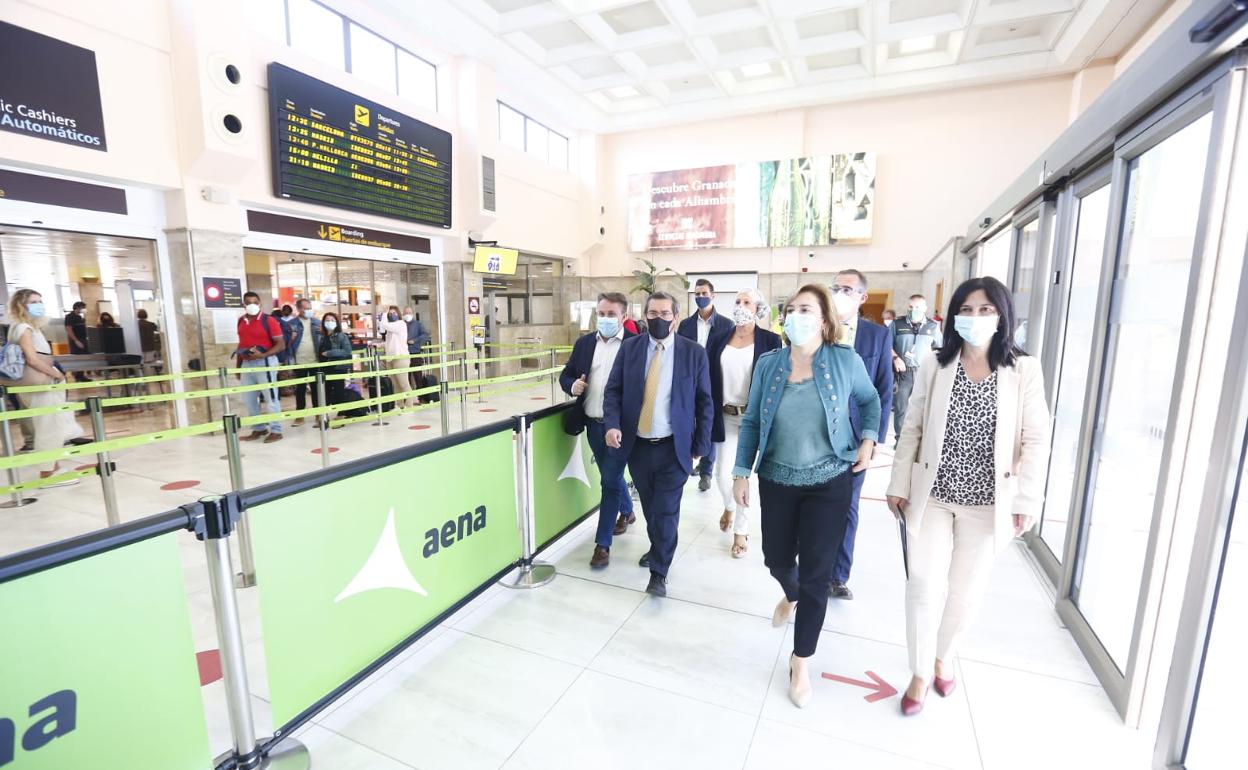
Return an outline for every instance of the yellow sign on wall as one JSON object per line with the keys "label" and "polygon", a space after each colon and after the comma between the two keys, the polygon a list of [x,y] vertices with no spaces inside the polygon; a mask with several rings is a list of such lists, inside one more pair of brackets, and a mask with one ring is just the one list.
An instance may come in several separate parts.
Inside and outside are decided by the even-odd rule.
{"label": "yellow sign on wall", "polygon": [[480,273],[515,275],[518,257],[518,250],[495,247],[476,246],[474,256],[474,271]]}

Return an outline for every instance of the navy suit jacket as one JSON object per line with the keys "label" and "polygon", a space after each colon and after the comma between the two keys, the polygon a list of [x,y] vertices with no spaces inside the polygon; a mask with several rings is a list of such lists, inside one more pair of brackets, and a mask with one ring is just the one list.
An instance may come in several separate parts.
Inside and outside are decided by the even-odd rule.
{"label": "navy suit jacket", "polygon": [[[712,326],[706,347],[709,349],[711,342],[720,336],[730,334],[735,328],[733,321],[716,311],[712,316]],[[682,320],[677,329],[677,334],[697,343],[698,339],[697,313],[696,306],[694,314]]]}
{"label": "navy suit jacket", "polygon": [[[680,466],[688,475],[693,473],[692,456],[704,457],[711,449],[711,429],[714,411],[710,387],[709,367],[705,351],[696,343],[678,335],[669,335],[668,341],[673,342],[673,368],[670,415],[676,454]],[[604,429],[622,431],[621,451],[626,458],[635,444],[644,393],[649,335],[639,335],[623,342],[607,384],[604,400]]]}
{"label": "navy suit jacket", "polygon": [[[565,393],[571,395],[572,384],[582,376],[588,377],[591,371],[598,335],[596,330],[578,338],[574,344],[569,359],[559,377],[560,384]],[[572,435],[578,434],[583,430],[585,422],[584,405],[584,391],[564,418],[565,431]],[[623,338],[626,340],[636,335],[625,329]]]}
{"label": "navy suit jacket", "polygon": [[[879,441],[883,442],[886,438],[893,397],[894,370],[892,363],[892,335],[889,328],[859,317],[854,344],[854,348],[861,358],[879,396],[880,402],[880,424],[878,428]],[[856,403],[851,400],[850,405],[851,424],[856,436],[860,435],[861,425]]]}
{"label": "navy suit jacket", "polygon": [[[723,377],[721,363],[722,354],[732,336],[732,332],[711,337],[708,342],[707,353],[711,380],[712,396],[715,409],[712,430],[712,441],[722,442],[726,439],[723,414],[724,397],[723,392]],[[757,364],[759,358],[762,354],[783,347],[782,339],[776,334],[756,324],[754,334],[753,366]]]}

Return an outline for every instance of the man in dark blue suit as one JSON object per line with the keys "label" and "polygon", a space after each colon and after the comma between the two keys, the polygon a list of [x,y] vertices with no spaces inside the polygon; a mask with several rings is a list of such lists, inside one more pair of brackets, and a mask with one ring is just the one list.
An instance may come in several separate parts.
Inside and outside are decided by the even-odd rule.
{"label": "man in dark blue suit", "polygon": [[580,337],[574,345],[569,359],[559,379],[563,390],[577,400],[564,416],[564,431],[573,436],[585,431],[601,476],[601,495],[595,548],[590,564],[594,568],[607,567],[614,534],[623,534],[636,519],[624,476],[625,459],[618,452],[606,450],[603,405],[607,382],[624,341],[636,335],[622,326],[627,313],[628,301],[624,294],[612,292],[598,295],[595,332]]}
{"label": "man in dark blue suit", "polygon": [[648,333],[623,342],[607,384],[604,400],[605,444],[625,456],[634,484],[638,491],[650,541],[650,550],[639,563],[651,571],[646,592],[656,596],[666,596],[666,579],[675,553],[683,487],[693,469],[693,463],[710,449],[713,406],[706,352],[694,342],[671,332],[679,313],[676,297],[657,291],[646,298],[645,311]]}
{"label": "man in dark blue suit", "polygon": [[[893,392],[892,337],[889,329],[860,317],[860,309],[867,297],[868,286],[866,277],[860,271],[850,269],[839,272],[830,288],[836,312],[845,328],[845,341],[852,345],[863,361],[877,391],[881,405],[879,435],[886,436]],[[854,474],[852,496],[848,513],[848,522],[835,565],[830,593],[832,598],[851,600],[853,595],[847,584],[852,565],[860,498],[866,470]],[[856,434],[862,429],[856,404],[850,400],[851,424]]]}
{"label": "man in dark blue suit", "polygon": [[[717,312],[713,304],[715,293],[713,284],[705,278],[700,278],[694,283],[694,299],[698,310],[679,324],[676,334],[695,341],[706,351],[716,339],[732,335],[735,325],[732,320]],[[699,477],[699,491],[706,491],[710,489],[715,460],[715,443],[711,443],[711,450],[701,458],[697,471]]]}

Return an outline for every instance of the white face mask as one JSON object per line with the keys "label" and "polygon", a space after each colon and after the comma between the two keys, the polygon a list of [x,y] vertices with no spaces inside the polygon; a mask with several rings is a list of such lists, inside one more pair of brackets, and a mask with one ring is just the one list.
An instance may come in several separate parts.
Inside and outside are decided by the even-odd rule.
{"label": "white face mask", "polygon": [[989,345],[997,330],[1000,320],[999,315],[973,316],[964,316],[960,315],[955,317],[955,329],[965,342],[972,346],[981,348]]}
{"label": "white face mask", "polygon": [[404,314],[402,317],[405,322],[409,322],[409,323],[414,319],[414,315],[409,313],[410,314]]}
{"label": "white face mask", "polygon": [[260,310],[260,305],[252,303],[245,306],[245,310],[247,315],[254,316],[259,314]]}
{"label": "white face mask", "polygon": [[757,317],[756,313],[748,308],[737,304],[733,309],[732,315],[735,326],[743,326],[756,321]]}
{"label": "white face mask", "polygon": [[909,319],[912,323],[918,323],[926,319],[926,306],[918,306],[917,307],[911,308],[908,315]]}
{"label": "white face mask", "polygon": [[857,308],[857,303],[852,297],[839,293],[834,293],[832,297],[833,304],[838,315],[842,319],[851,318]]}
{"label": "white face mask", "polygon": [[332,320],[327,320],[322,323],[324,327],[327,331],[332,332],[336,329],[338,325],[336,321]]}

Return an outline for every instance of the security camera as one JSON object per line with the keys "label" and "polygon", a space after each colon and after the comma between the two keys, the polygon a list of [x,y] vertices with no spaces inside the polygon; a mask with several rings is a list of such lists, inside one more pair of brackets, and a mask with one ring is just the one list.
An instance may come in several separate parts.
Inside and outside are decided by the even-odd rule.
{"label": "security camera", "polygon": [[808,253],[808,258],[813,259],[815,258],[815,252],[811,251],[809,252]]}

